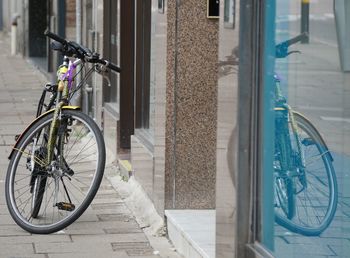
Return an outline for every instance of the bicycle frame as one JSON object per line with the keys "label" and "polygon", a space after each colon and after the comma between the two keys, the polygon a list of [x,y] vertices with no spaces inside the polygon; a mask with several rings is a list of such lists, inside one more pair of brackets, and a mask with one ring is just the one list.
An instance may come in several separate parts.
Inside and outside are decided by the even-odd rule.
{"label": "bicycle frame", "polygon": [[57,88],[58,93],[56,99],[56,106],[54,110],[53,120],[50,127],[48,142],[48,153],[46,163],[46,165],[50,165],[52,161],[53,157],[54,148],[57,138],[57,131],[60,125],[61,117],[61,111],[63,107],[69,105],[69,93],[72,88],[74,72],[77,66],[83,62],[79,59],[74,61],[70,60],[65,55],[63,64],[59,68],[57,72],[58,76],[58,90]]}
{"label": "bicycle frame", "polygon": [[[286,112],[287,114],[286,118],[284,122],[286,123],[290,123],[293,135],[295,139],[296,147],[297,152],[300,158],[300,164],[297,165],[304,170],[305,168],[305,158],[304,154],[302,150],[300,137],[298,131],[298,126],[295,120],[294,115],[294,111],[291,107],[287,102],[285,97],[283,95],[280,86],[280,79],[276,74],[275,77],[275,87],[276,107],[273,109],[276,111]],[[281,132],[289,135],[289,130],[287,125],[287,132]],[[288,169],[290,168],[290,164],[288,164]],[[274,129],[279,131],[279,128]],[[288,154],[289,157],[292,154]],[[293,175],[291,176],[294,176],[294,172]],[[288,172],[291,173],[291,171]]]}

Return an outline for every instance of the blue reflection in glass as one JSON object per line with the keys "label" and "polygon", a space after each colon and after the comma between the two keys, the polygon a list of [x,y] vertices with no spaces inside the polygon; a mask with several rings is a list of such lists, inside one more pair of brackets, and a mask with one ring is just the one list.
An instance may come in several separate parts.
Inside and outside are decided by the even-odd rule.
{"label": "blue reflection in glass", "polygon": [[[329,33],[321,29],[331,27],[331,22],[323,17],[312,17],[312,19],[320,19],[317,26],[310,32],[320,37],[320,46],[311,41],[309,46],[299,46],[290,49],[291,45],[298,43],[310,35],[295,31],[295,24],[291,25],[290,20],[300,20],[300,16],[289,14],[291,5],[289,1],[282,0],[277,2],[284,8],[279,8],[277,17],[275,14],[276,10],[275,1],[267,1],[265,5],[265,13],[267,17],[265,21],[264,60],[264,79],[263,106],[264,118],[262,130],[264,139],[262,168],[264,172],[262,178],[263,187],[262,228],[261,236],[263,244],[273,251],[276,257],[300,257],[304,255],[311,257],[350,257],[350,241],[348,236],[350,232],[350,187],[344,187],[346,182],[350,182],[349,177],[350,158],[341,147],[344,143],[340,142],[340,152],[330,152],[325,140],[330,136],[323,133],[330,131],[319,125],[328,124],[315,121],[315,112],[320,112],[317,108],[322,107],[322,101],[318,101],[317,96],[324,96],[318,92],[314,92],[315,98],[307,96],[311,102],[305,101],[302,91],[295,95],[298,110],[316,110],[312,112],[306,112],[312,119],[313,123],[304,115],[291,108],[289,104],[288,92],[291,88],[290,81],[290,71],[296,72],[288,66],[290,54],[296,53],[295,49],[307,49],[306,54],[314,58],[317,52],[313,47],[319,47],[320,51],[330,51],[321,54],[326,56],[334,52],[328,49],[337,43],[328,44]],[[307,89],[306,85],[313,79],[326,77],[318,74],[329,70],[314,71],[311,65],[311,77],[303,76],[306,81],[302,82],[302,89]],[[340,102],[337,107],[332,106],[328,110],[345,110]],[[344,94],[344,81],[335,89]],[[330,65],[328,69],[333,73],[339,67]],[[334,121],[345,121],[340,114]],[[272,208],[275,225],[270,219]],[[315,89],[324,87],[315,82]],[[344,133],[344,128],[338,128],[340,133]],[[333,84],[329,84],[327,90],[331,90]],[[275,45],[275,40],[282,43]],[[322,40],[324,36],[328,41]],[[332,151],[335,143],[332,143]],[[339,188],[337,182],[341,182]],[[319,129],[323,132],[322,137]],[[350,132],[349,127],[346,132]],[[327,12],[326,17],[330,16]]]}

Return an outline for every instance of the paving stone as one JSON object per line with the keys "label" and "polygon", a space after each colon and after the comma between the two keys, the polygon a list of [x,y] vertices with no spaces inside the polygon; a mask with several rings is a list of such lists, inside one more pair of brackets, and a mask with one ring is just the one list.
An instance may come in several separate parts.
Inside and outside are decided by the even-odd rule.
{"label": "paving stone", "polygon": [[[1,203],[0,206],[0,215],[6,214],[6,215],[10,216],[6,205],[5,203]],[[4,188],[4,178],[1,178],[0,180],[2,180],[1,186],[2,185]]]}
{"label": "paving stone", "polygon": [[76,235],[99,235],[99,236],[104,234],[104,230],[101,228],[92,227],[88,228],[76,227],[72,227],[73,224],[67,227],[67,228],[60,231],[63,234],[67,234],[71,236]]}
{"label": "paving stone", "polygon": [[0,236],[25,236],[30,235],[29,233],[23,230],[18,226],[15,224],[11,225],[0,225]]}
{"label": "paving stone", "polygon": [[106,190],[99,189],[95,197],[96,198],[103,198],[103,196],[108,195],[118,195],[118,199],[119,199],[119,195],[115,190],[114,188]]}
{"label": "paving stone", "polygon": [[130,233],[136,231],[135,229],[139,229],[140,230],[137,232],[142,232],[139,227],[137,223],[135,221],[127,222],[122,221],[104,222],[81,222],[77,221],[71,225],[64,231],[65,233],[73,236],[74,235],[101,234],[105,233],[107,229],[119,229],[124,231],[124,233]]}
{"label": "paving stone", "polygon": [[[113,187],[110,185],[102,185],[102,183],[99,189],[100,190],[113,190]],[[82,188],[82,190],[88,190],[88,188],[84,189],[86,188]]]}
{"label": "paving stone", "polygon": [[334,244],[329,246],[330,249],[334,252],[336,257],[350,257],[350,242],[346,243],[348,244],[339,245],[341,244]]}
{"label": "paving stone", "polygon": [[111,243],[114,251],[119,251],[123,250],[130,256],[137,256],[148,255],[152,255],[154,251],[150,244],[146,242],[138,242],[140,243],[134,242],[127,242],[121,243],[117,242],[119,243]]}
{"label": "paving stone", "polygon": [[119,200],[122,201],[120,196],[113,190],[112,193],[104,193],[96,194],[95,199],[94,197],[94,202],[98,200],[98,199],[102,199],[106,200],[107,199],[111,200],[111,199],[115,200]]}
{"label": "paving stone", "polygon": [[332,228],[328,228],[328,229],[324,231],[321,235],[321,238],[336,238],[341,239],[346,237],[346,235],[344,231],[340,228],[335,228],[337,229]]}
{"label": "paving stone", "polygon": [[99,220],[96,214],[87,211],[83,213],[76,222],[94,222],[99,221]]}
{"label": "paving stone", "polygon": [[[94,252],[84,253],[79,253],[75,252],[69,253],[61,253],[63,254],[55,253],[51,254],[53,253],[48,254],[48,258],[66,258],[70,257],[79,258],[98,258],[96,257],[105,258],[130,258],[126,252],[122,251],[110,251],[96,252],[92,251]],[[144,258],[142,257],[137,257],[140,258]]]}
{"label": "paving stone", "polygon": [[126,234],[108,234],[103,236],[103,237],[96,235],[72,235],[72,241],[77,243],[82,242],[87,242],[91,244],[98,242],[102,242],[102,241],[111,243],[114,242],[114,243],[121,242],[148,242],[148,241],[144,233],[128,233]]}
{"label": "paving stone", "polygon": [[71,242],[71,239],[69,235],[56,234],[44,235],[29,235],[25,236],[0,236],[0,247],[4,244],[25,243],[60,243]]}
{"label": "paving stone", "polygon": [[2,254],[0,254],[0,258],[46,258],[48,257],[47,254],[26,254],[16,255],[6,256],[2,256]]}
{"label": "paving stone", "polygon": [[15,136],[16,134],[7,135],[9,134],[5,135],[1,135],[1,144],[3,144],[5,146],[13,146],[15,143]]}
{"label": "paving stone", "polygon": [[133,256],[127,256],[127,258],[159,258],[159,255],[140,255],[142,256],[138,255],[137,256],[131,255]]}
{"label": "paving stone", "polygon": [[323,238],[317,237],[308,237],[297,235],[295,236],[288,236],[282,237],[285,239],[286,243],[293,244],[306,244],[325,245],[330,245],[328,246],[337,245],[350,245],[350,241],[347,239],[329,238],[321,237]]}
{"label": "paving stone", "polygon": [[0,257],[27,257],[33,254],[34,254],[34,248],[32,243],[21,243],[19,248],[19,246],[18,243],[14,243],[10,244],[1,244],[1,255]]}
{"label": "paving stone", "polygon": [[21,133],[25,129],[27,125],[19,125],[7,124],[3,124],[5,125],[1,125],[0,130],[0,134],[17,134]]}
{"label": "paving stone", "polygon": [[[0,225],[15,225],[14,221],[13,220],[9,215],[8,213],[4,214],[0,214]],[[4,199],[6,198],[2,197],[0,198],[4,198]]]}
{"label": "paving stone", "polygon": [[[20,117],[7,115],[6,116],[2,116],[0,120],[0,126],[4,124],[11,124],[15,125],[18,124],[22,124],[22,121],[18,118]],[[1,103],[0,105],[1,107]]]}
{"label": "paving stone", "polygon": [[125,204],[121,203],[100,203],[98,204],[91,204],[92,209],[97,210],[113,209],[114,210],[118,212],[128,211],[127,210]]}
{"label": "paving stone", "polygon": [[275,253],[284,256],[277,256],[280,257],[292,257],[309,256],[313,257],[314,255],[327,256],[333,256],[336,254],[326,245],[302,244],[296,244],[292,245],[286,244],[278,244],[280,245],[276,245],[276,249]]}
{"label": "paving stone", "polygon": [[92,200],[92,205],[99,204],[107,204],[105,205],[111,204],[124,205],[124,203],[121,199],[117,197],[116,199],[115,196],[112,198],[105,198],[107,197],[102,198],[103,196],[101,197],[100,195],[100,198],[94,198],[93,202]]}
{"label": "paving stone", "polygon": [[136,223],[136,222],[133,217],[124,213],[120,213],[118,214],[98,214],[97,216],[100,221],[122,221],[126,222],[133,221]]}
{"label": "paving stone", "polygon": [[108,234],[116,234],[133,233],[141,233],[142,231],[141,229],[137,227],[131,228],[121,228],[117,227],[115,228],[110,228],[104,229],[105,233]]}
{"label": "paving stone", "polygon": [[88,253],[92,252],[101,253],[101,254],[105,251],[112,251],[112,248],[109,242],[103,241],[96,242],[93,244],[90,242],[86,242],[82,241],[78,242],[72,241],[74,242],[66,243],[63,242],[59,243],[35,243],[34,246],[36,253],[60,253],[58,254],[67,253],[73,253],[78,251],[80,253]]}

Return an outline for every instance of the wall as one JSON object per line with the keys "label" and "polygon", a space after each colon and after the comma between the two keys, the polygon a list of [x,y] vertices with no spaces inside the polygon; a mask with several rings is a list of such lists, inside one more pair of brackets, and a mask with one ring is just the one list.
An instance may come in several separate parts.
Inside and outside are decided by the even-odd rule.
{"label": "wall", "polygon": [[66,38],[70,40],[75,40],[76,38],[76,1],[66,0]]}

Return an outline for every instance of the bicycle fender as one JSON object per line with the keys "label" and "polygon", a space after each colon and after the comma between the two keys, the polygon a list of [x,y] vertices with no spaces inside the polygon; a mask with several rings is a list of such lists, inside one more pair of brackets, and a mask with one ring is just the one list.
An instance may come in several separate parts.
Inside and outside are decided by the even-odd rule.
{"label": "bicycle fender", "polygon": [[[11,152],[8,157],[8,159],[12,159],[11,158],[14,152],[17,148],[20,142],[23,137],[23,136],[32,126],[34,124],[40,119],[54,112],[55,110],[56,109],[51,109],[44,113],[39,116],[32,121],[20,135],[17,139],[16,142],[12,148]],[[81,108],[78,106],[63,106],[62,109],[73,110],[78,110]]]}
{"label": "bicycle fender", "polygon": [[[321,142],[323,146],[326,150],[329,155],[330,158],[332,162],[334,161],[333,157],[321,134],[319,133]],[[293,113],[297,113],[298,115],[302,117],[307,121],[308,121],[310,126],[312,126],[315,131],[318,132],[319,132],[313,124],[311,122],[306,116],[298,112],[294,111],[293,112]]]}

